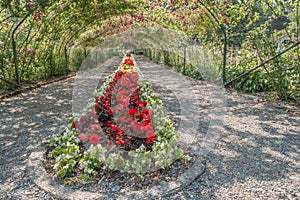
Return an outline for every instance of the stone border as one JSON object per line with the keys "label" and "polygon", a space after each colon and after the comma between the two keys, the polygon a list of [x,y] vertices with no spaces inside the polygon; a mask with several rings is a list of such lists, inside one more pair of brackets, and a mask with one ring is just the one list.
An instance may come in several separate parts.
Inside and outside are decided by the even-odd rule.
{"label": "stone border", "polygon": [[[44,167],[44,165],[42,161],[43,155],[46,151],[46,149],[40,146],[36,151],[32,152],[29,157],[27,166],[29,170],[28,171],[31,180],[39,187],[43,190],[50,193],[56,197],[60,198],[81,200],[110,198],[108,196],[100,193],[96,193],[85,191],[70,189],[59,184],[50,178]],[[143,199],[147,196],[147,199],[154,198],[159,198],[174,194],[175,193],[189,185],[198,178],[204,173],[206,168],[200,161],[196,161],[191,167],[180,176],[178,177],[176,181],[171,181],[163,185],[154,186],[153,188],[145,190],[133,191],[125,191],[123,188],[119,193],[115,193],[118,197],[118,199]]]}

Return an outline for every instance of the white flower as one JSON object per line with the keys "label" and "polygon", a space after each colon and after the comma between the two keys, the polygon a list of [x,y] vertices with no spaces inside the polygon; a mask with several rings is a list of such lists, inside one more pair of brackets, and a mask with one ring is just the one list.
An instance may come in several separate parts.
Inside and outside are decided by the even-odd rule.
{"label": "white flower", "polygon": [[63,169],[68,169],[69,167],[68,163],[67,165],[63,166]]}

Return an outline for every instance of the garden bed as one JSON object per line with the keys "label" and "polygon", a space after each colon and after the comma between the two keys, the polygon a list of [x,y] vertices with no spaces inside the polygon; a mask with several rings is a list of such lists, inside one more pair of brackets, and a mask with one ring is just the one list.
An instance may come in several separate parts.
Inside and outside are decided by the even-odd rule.
{"label": "garden bed", "polygon": [[[67,186],[72,189],[77,190],[103,193],[107,195],[112,192],[119,192],[123,187],[130,191],[135,191],[152,188],[152,187],[167,183],[170,181],[176,181],[180,175],[184,174],[197,160],[197,158],[191,151],[185,151],[185,154],[189,155],[192,159],[188,162],[181,160],[177,160],[168,167],[164,169],[160,169],[156,171],[152,172],[146,174],[143,181],[139,180],[134,173],[122,173],[118,171],[114,171],[113,173],[109,173],[101,168],[97,169],[97,174],[90,179],[85,181],[80,178],[81,172],[79,168],[75,169],[73,173],[67,179],[62,179],[57,176],[57,172],[53,168],[56,162],[52,159],[49,159],[46,152],[43,155],[43,165],[45,168],[49,177],[54,180],[57,184]],[[51,149],[47,144],[46,149]]]}
{"label": "garden bed", "polygon": [[118,192],[124,188],[128,191],[135,191],[157,187],[174,182],[176,186],[166,191],[178,189],[189,183],[197,177],[194,173],[188,172],[200,166],[199,174],[203,173],[204,168],[188,145],[178,142],[178,134],[171,119],[164,116],[162,102],[154,95],[149,82],[140,79],[140,73],[129,53],[123,60],[122,64],[94,94],[94,99],[91,99],[82,114],[74,115],[69,122],[69,126],[63,131],[52,136],[50,142],[46,144],[46,153],[43,153],[43,164],[49,177],[58,184],[65,185],[70,189],[108,194],[112,192]]}

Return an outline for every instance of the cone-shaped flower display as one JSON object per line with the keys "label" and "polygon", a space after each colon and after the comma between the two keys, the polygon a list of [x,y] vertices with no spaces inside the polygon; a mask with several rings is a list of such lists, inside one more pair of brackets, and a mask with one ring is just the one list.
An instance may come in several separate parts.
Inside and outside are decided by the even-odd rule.
{"label": "cone-shaped flower display", "polygon": [[53,135],[50,142],[52,150],[49,154],[50,157],[55,159],[56,163],[54,167],[60,177],[68,176],[77,167],[85,173],[92,174],[96,174],[98,169],[102,168],[111,171],[132,172],[141,177],[147,172],[163,168],[170,165],[174,161],[183,157],[183,151],[177,147],[177,134],[170,119],[163,116],[162,103],[153,93],[151,89],[151,84],[142,78],[141,74],[138,69],[131,54],[126,54],[121,65],[116,72],[109,76],[104,84],[100,88],[95,91],[94,96],[81,115],[77,115],[72,117],[70,124],[63,133]]}

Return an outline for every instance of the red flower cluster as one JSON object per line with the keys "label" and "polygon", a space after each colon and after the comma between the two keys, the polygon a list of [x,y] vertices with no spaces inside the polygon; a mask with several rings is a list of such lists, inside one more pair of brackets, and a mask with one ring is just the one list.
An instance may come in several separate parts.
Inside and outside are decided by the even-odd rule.
{"label": "red flower cluster", "polygon": [[155,141],[155,137],[154,128],[152,124],[151,117],[152,112],[146,109],[147,101],[141,101],[139,97],[140,96],[138,80],[138,74],[135,72],[131,73],[123,72],[117,72],[114,78],[114,81],[109,83],[110,85],[107,89],[103,97],[96,97],[95,101],[99,104],[100,110],[99,108],[100,118],[105,119],[102,124],[102,128],[107,129],[106,133],[114,140],[120,145],[131,144],[133,137],[139,138],[143,138],[147,144],[153,144]]}
{"label": "red flower cluster", "polygon": [[35,5],[33,2],[28,2],[27,4],[31,10],[32,9],[36,6]]}
{"label": "red flower cluster", "polygon": [[39,10],[33,15],[33,19],[36,21],[38,21],[42,19],[41,16],[41,11]]}
{"label": "red flower cluster", "polygon": [[83,117],[78,120],[72,122],[72,128],[79,130],[82,133],[78,135],[78,138],[83,142],[90,141],[91,144],[97,145],[101,142],[100,141],[98,134],[96,134],[96,130],[100,129],[99,128],[99,123],[97,114],[95,110],[95,107],[93,107],[91,111],[84,117]]}
{"label": "red flower cluster", "polygon": [[129,59],[125,59],[124,64],[129,65],[134,65],[133,60]]}
{"label": "red flower cluster", "polygon": [[[115,143],[122,146],[126,149],[133,149],[138,148],[142,143],[149,148],[156,142],[154,128],[151,117],[154,113],[146,108],[148,102],[140,100],[140,86],[138,82],[138,74],[135,72],[126,72],[118,71],[115,75],[113,81],[109,83],[109,86],[103,96],[99,97],[95,97],[95,104],[92,111],[97,114],[99,121],[96,122],[101,126],[104,133],[105,133],[109,140],[115,141]],[[89,137],[83,134],[79,134],[78,136],[81,141],[88,141],[95,145],[99,144],[99,138],[97,134],[94,134]],[[72,123],[73,128],[81,129],[81,124],[85,123],[84,118]],[[133,61],[130,59],[126,59],[124,63],[133,65]],[[97,125],[93,124],[91,127],[95,130],[99,129]],[[125,56],[130,57],[130,53]]]}

